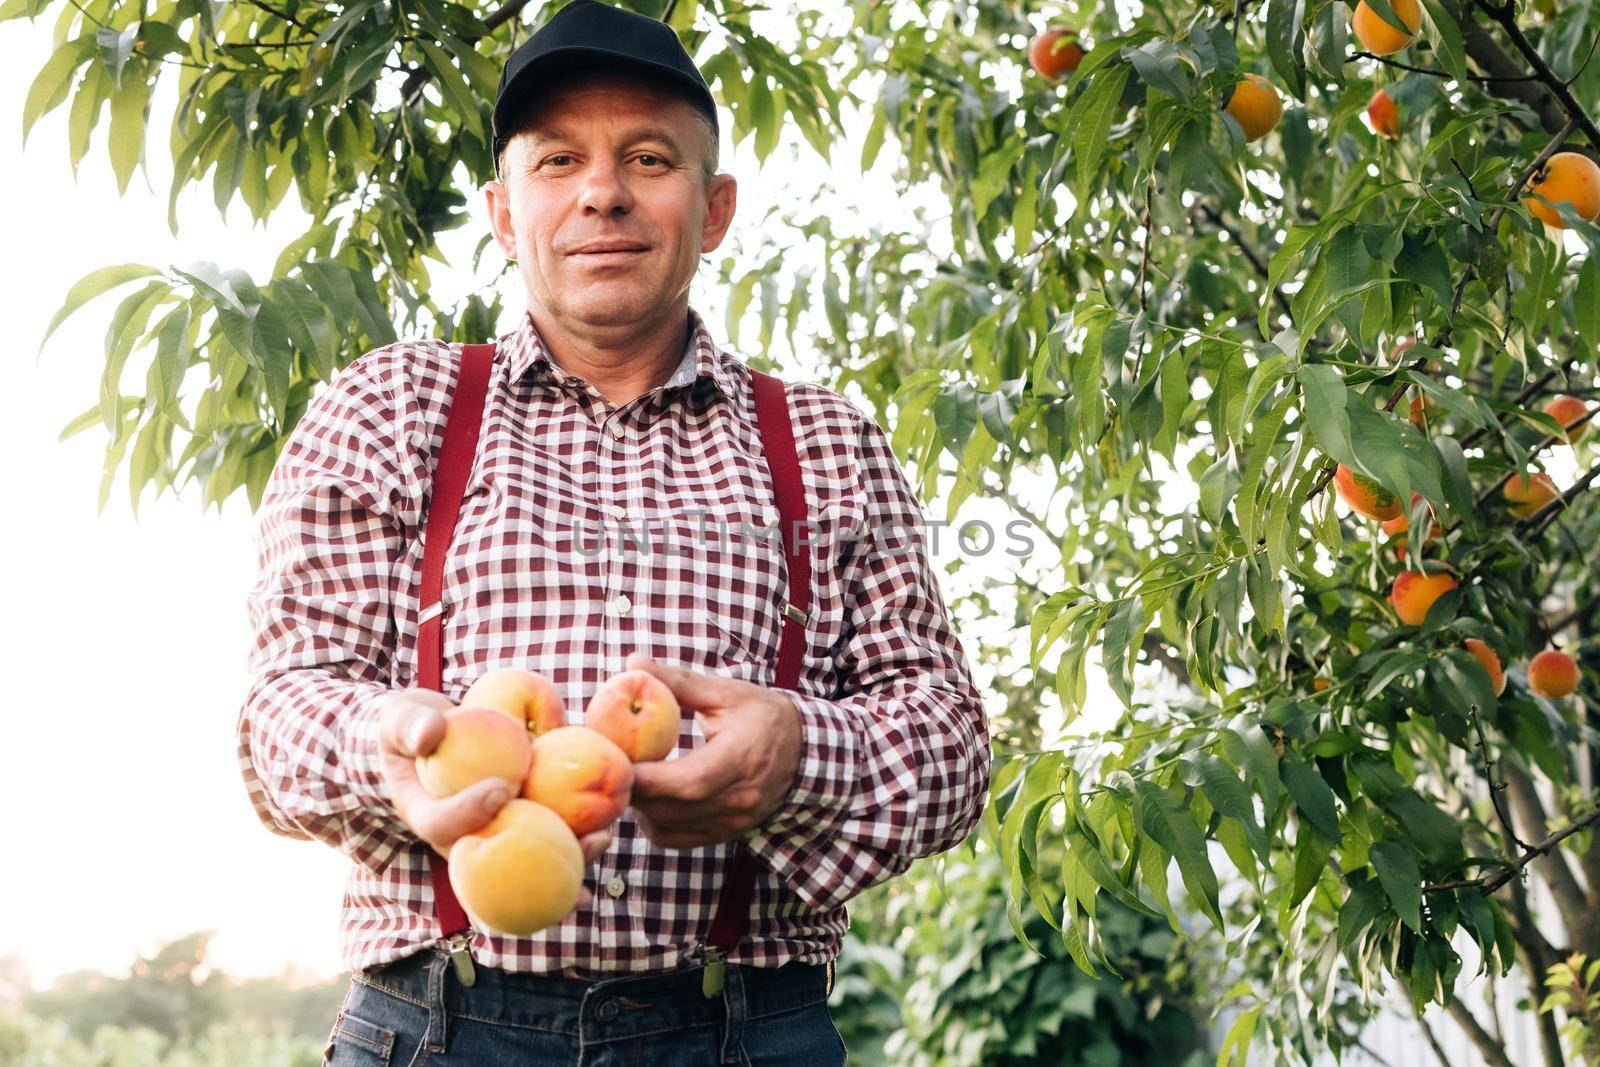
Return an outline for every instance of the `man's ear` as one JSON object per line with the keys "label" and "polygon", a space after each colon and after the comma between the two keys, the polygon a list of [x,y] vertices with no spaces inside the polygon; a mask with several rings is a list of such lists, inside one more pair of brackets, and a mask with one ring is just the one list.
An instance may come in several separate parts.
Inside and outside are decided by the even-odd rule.
{"label": "man's ear", "polygon": [[516,247],[515,234],[511,218],[509,192],[504,184],[496,178],[484,184],[485,199],[489,217],[489,223],[497,243],[508,259],[516,259]]}
{"label": "man's ear", "polygon": [[701,254],[705,254],[715,250],[723,241],[731,225],[735,213],[737,181],[731,174],[719,173],[711,178],[707,191],[707,212],[703,229]]}

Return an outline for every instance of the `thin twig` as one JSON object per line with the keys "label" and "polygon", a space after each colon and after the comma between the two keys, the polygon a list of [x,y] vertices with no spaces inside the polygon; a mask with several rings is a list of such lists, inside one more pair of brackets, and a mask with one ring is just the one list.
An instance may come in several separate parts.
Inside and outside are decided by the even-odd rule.
{"label": "thin twig", "polygon": [[1549,853],[1563,841],[1595,824],[1600,822],[1600,806],[1597,806],[1559,830],[1527,848],[1526,852],[1515,862],[1491,875],[1428,885],[1423,887],[1425,892],[1438,892],[1462,888],[1478,888],[1486,895],[1495,892],[1516,877],[1534,860]]}
{"label": "thin twig", "polygon": [[1476,733],[1484,767],[1485,776],[1488,783],[1492,808],[1504,831],[1519,853],[1529,852],[1529,847],[1517,834],[1509,815],[1502,806],[1501,795],[1507,787],[1504,782],[1495,782],[1495,762],[1490,753],[1485,733],[1482,727],[1476,703],[1469,706],[1471,720]]}
{"label": "thin twig", "polygon": [[[1351,61],[1357,58],[1373,60],[1381,64],[1416,73],[1447,79],[1455,79],[1456,75],[1443,69],[1417,66],[1365,51],[1355,51],[1346,60]],[[1499,78],[1481,75],[1468,74],[1466,79],[1482,83],[1516,81],[1536,81],[1540,80],[1536,74],[1513,78]]]}
{"label": "thin twig", "polygon": [[1573,500],[1590,486],[1600,474],[1600,465],[1596,465],[1584,474],[1578,481],[1523,522],[1529,524],[1530,537],[1539,537],[1554,519],[1568,508]]}
{"label": "thin twig", "polygon": [[1556,99],[1568,116],[1569,123],[1582,130],[1586,138],[1596,150],[1600,150],[1600,129],[1573,95],[1567,83],[1557,77],[1518,24],[1514,7],[1509,3],[1497,6],[1482,0],[1477,0],[1478,6],[1489,14],[1501,27],[1514,46],[1523,56],[1533,70],[1537,78]]}

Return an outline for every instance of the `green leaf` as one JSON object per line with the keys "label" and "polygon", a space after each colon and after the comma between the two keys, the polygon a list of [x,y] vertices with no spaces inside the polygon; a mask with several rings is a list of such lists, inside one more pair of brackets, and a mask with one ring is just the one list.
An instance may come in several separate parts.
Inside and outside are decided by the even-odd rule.
{"label": "green leaf", "polygon": [[1264,863],[1269,861],[1268,843],[1249,791],[1238,774],[1216,755],[1205,753],[1185,761],[1184,765],[1192,769],[1192,774],[1185,776],[1186,783],[1198,787],[1217,812],[1238,822],[1243,828],[1250,847]]}
{"label": "green leaf", "polygon": [[466,79],[458,68],[452,55],[442,47],[418,36],[413,42],[423,53],[426,59],[425,68],[432,72],[443,94],[447,98],[460,122],[480,140],[485,139],[480,106],[480,98],[467,83]]}
{"label": "green leaf", "polygon": [[1108,68],[1094,79],[1073,106],[1065,127],[1073,131],[1072,150],[1076,165],[1076,187],[1081,190],[1088,189],[1108,149],[1110,126],[1129,74],[1130,67],[1119,64]]}
{"label": "green leaf", "polygon": [[41,352],[46,342],[61,322],[91,300],[115,288],[133,281],[160,273],[157,268],[137,263],[125,263],[96,269],[81,278],[70,287],[63,305],[50,320],[39,346]]}
{"label": "green leaf", "polygon": [[1274,69],[1295,98],[1304,100],[1306,90],[1304,65],[1299,58],[1304,35],[1303,29],[1306,0],[1271,0],[1268,7],[1266,26],[1266,47]]}
{"label": "green leaf", "polygon": [[1180,100],[1189,100],[1194,94],[1193,78],[1183,61],[1174,42],[1164,38],[1155,38],[1135,48],[1123,50],[1125,55],[1148,85]]}
{"label": "green leaf", "polygon": [[131,84],[112,94],[111,98],[108,146],[119,193],[126,193],[132,174],[143,158],[146,126],[152,85],[141,77]]}
{"label": "green leaf", "polygon": [[1226,1033],[1219,1049],[1216,1067],[1247,1067],[1250,1049],[1261,1010],[1259,1006],[1242,1012],[1234,1021]]}
{"label": "green leaf", "polygon": [[1226,930],[1220,909],[1217,879],[1208,856],[1204,836],[1192,813],[1184,807],[1165,789],[1146,779],[1135,782],[1140,828],[1174,857],[1191,898],[1221,932]]}
{"label": "green leaf", "polygon": [[25,146],[29,132],[38,119],[65,101],[78,68],[94,54],[96,44],[93,36],[83,36],[60,45],[54,52],[31,84],[24,104],[22,121],[23,141]]}
{"label": "green leaf", "polygon": [[1573,299],[1574,317],[1574,328],[1582,339],[1592,347],[1600,348],[1600,260],[1592,253],[1585,258],[1580,269]]}
{"label": "green leaf", "polygon": [[1372,866],[1396,912],[1404,923],[1414,931],[1422,933],[1421,905],[1422,901],[1421,876],[1415,857],[1409,847],[1397,841],[1381,841],[1371,847],[1369,855]]}
{"label": "green leaf", "polygon": [[1340,838],[1339,824],[1334,795],[1327,783],[1310,765],[1301,759],[1286,757],[1281,763],[1283,782],[1298,811],[1326,838],[1336,841]]}
{"label": "green leaf", "polygon": [[160,410],[172,419],[177,411],[178,388],[189,365],[190,353],[189,335],[190,311],[188,304],[184,303],[175,308],[164,317],[157,330],[157,353],[153,366],[157,392],[156,397]]}
{"label": "green leaf", "polygon": [[1314,440],[1322,451],[1337,462],[1350,465],[1356,461],[1351,439],[1350,420],[1347,411],[1347,389],[1337,369],[1324,364],[1310,364],[1300,368],[1298,378],[1305,396],[1303,410]]}

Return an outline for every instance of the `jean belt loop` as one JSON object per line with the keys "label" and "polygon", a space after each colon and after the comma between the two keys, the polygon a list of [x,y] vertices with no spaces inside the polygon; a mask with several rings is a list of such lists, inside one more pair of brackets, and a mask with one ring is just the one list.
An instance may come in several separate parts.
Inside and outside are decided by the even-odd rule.
{"label": "jean belt loop", "polygon": [[428,1024],[424,1039],[425,1048],[431,1053],[442,1053],[446,1050],[447,1024],[445,1005],[445,983],[450,961],[448,952],[441,947],[435,947],[427,971],[427,990]]}
{"label": "jean belt loop", "polygon": [[725,1010],[726,1024],[721,1060],[721,1064],[736,1064],[741,1062],[742,1042],[742,1030],[747,1017],[747,1004],[745,979],[746,973],[744,965],[729,962],[727,966],[726,980],[722,992]]}

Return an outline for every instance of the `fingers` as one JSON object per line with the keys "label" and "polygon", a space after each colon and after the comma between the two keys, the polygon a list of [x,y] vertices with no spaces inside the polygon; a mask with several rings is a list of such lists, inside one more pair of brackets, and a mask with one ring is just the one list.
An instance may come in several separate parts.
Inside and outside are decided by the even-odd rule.
{"label": "fingers", "polygon": [[436,748],[444,732],[443,712],[454,706],[447,696],[431,690],[413,689],[398,692],[386,701],[379,715],[379,739],[381,748],[408,757],[424,755]]}
{"label": "fingers", "polygon": [[635,764],[632,797],[672,799],[692,803],[705,802],[739,781],[743,775],[743,766],[734,740],[728,734],[718,734],[684,756],[664,761],[648,761]]}
{"label": "fingers", "polygon": [[462,836],[483,828],[515,793],[512,784],[501,778],[486,778],[448,797],[436,798],[426,793],[412,775],[411,784],[403,786],[404,793],[395,797],[396,809],[415,833],[443,855],[447,855],[451,846]]}
{"label": "fingers", "polygon": [[609,847],[613,839],[609,830],[602,829],[583,836],[579,840],[585,864],[590,864],[596,861]]}
{"label": "fingers", "polygon": [[751,683],[719,676],[701,674],[655,661],[645,654],[636,652],[629,655],[625,664],[627,669],[644,670],[658,678],[670,688],[681,706],[693,709],[711,709],[734,705],[754,687]]}

